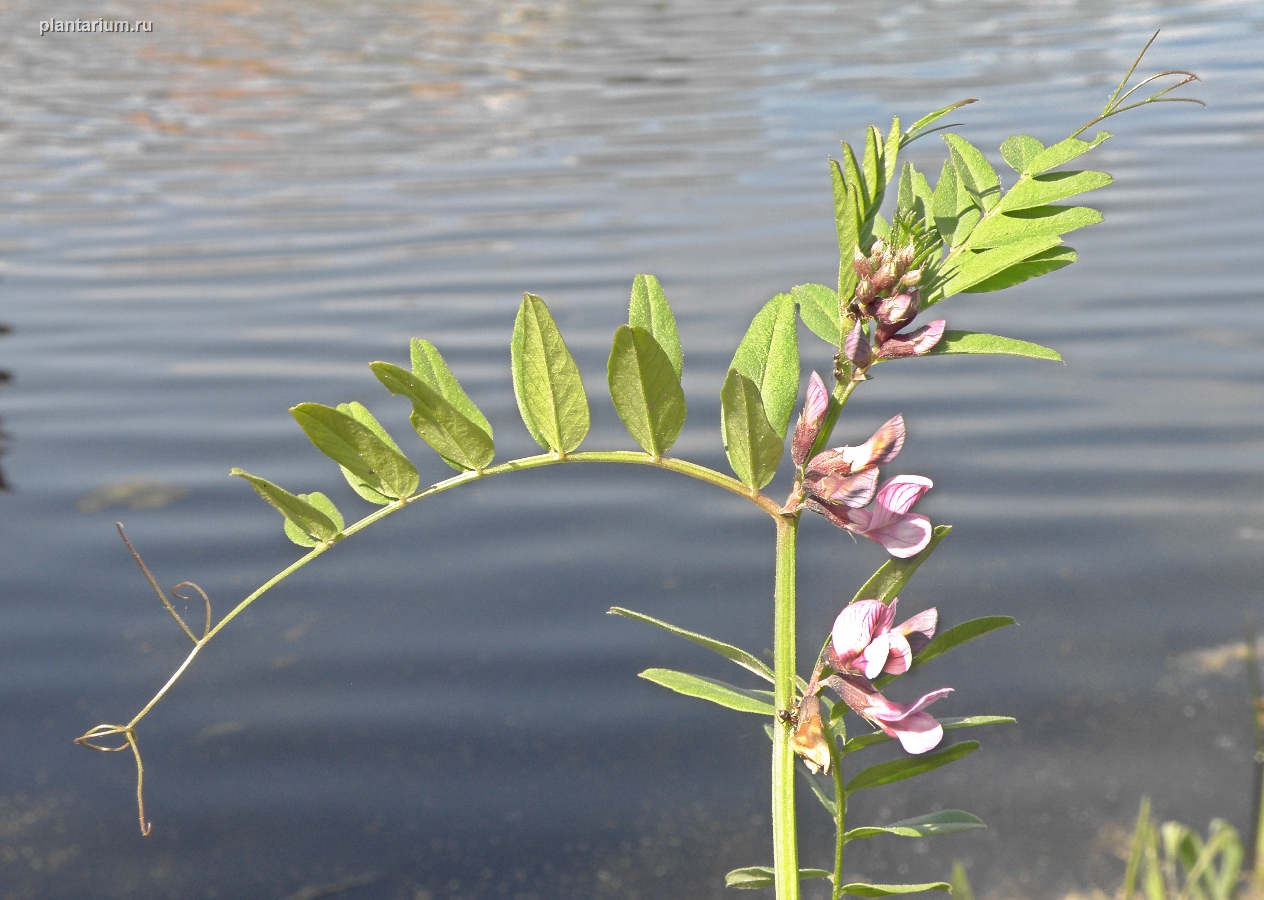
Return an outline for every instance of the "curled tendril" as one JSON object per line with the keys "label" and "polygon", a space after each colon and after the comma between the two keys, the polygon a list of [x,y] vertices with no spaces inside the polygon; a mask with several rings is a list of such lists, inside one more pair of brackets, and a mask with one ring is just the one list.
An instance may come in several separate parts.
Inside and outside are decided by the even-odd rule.
{"label": "curled tendril", "polygon": [[[1203,101],[1188,97],[1172,97],[1164,96],[1171,92],[1190,83],[1200,80],[1195,73],[1185,70],[1168,70],[1149,76],[1124,93],[1124,88],[1144,56],[1160,33],[1156,30],[1131,65],[1124,77],[1117,86],[1100,114],[1073,133],[1070,137],[1076,137],[1094,125],[1114,115],[1152,103],[1165,102],[1187,102],[1207,106]],[[1125,105],[1125,101],[1140,89],[1161,79],[1174,76],[1182,76],[1179,81],[1153,93],[1147,98]]]}
{"label": "curled tendril", "polygon": [[212,611],[211,602],[206,592],[193,582],[184,581],[178,584],[171,591],[172,597],[188,602],[193,598],[178,591],[182,588],[190,588],[200,596],[205,606],[205,624],[202,636],[197,642],[206,641],[212,625]]}
{"label": "curled tendril", "polygon": [[208,638],[211,628],[212,616],[211,603],[207,594],[197,585],[191,582],[182,582],[172,589],[172,597],[189,602],[190,597],[179,593],[179,588],[190,587],[199,594],[205,604],[206,616],[206,623],[201,639],[195,635],[161,589],[139,554],[126,536],[121,522],[116,522],[116,527],[123,541],[164,606],[173,617],[189,639],[197,645]]}
{"label": "curled tendril", "polygon": [[[152,823],[146,821],[143,796],[143,764],[134,727],[109,724],[103,724],[94,727],[73,742],[100,752],[118,752],[128,749],[132,751],[136,763],[137,775],[137,799],[140,830],[143,836],[148,836],[152,830]],[[107,746],[94,742],[100,739],[121,734],[126,742],[117,746]]]}

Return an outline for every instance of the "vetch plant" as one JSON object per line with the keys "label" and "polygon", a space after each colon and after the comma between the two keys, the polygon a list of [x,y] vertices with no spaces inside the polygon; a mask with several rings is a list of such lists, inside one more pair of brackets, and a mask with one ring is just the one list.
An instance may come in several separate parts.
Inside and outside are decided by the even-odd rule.
{"label": "vetch plant", "polygon": [[[1016,175],[1008,191],[984,154],[957,134],[943,134],[949,153],[935,184],[898,156],[912,141],[953,126],[936,124],[971,99],[935,111],[903,129],[897,117],[886,134],[870,126],[859,154],[847,143],[830,166],[840,261],[836,285],[802,284],[772,298],[758,311],[734,355],[720,395],[722,438],[733,476],[668,455],[686,419],[682,350],[673,315],[657,278],[639,274],[633,281],[628,321],[615,331],[606,371],[613,407],[642,452],[579,450],[589,430],[589,403],[577,365],[543,299],[527,293],[517,313],[511,344],[512,384],[523,422],[543,453],[496,464],[492,426],[458,382],[436,346],[414,338],[409,367],[374,361],[369,368],[386,389],[406,401],[412,428],[457,474],[423,488],[417,469],[386,429],[361,404],[298,404],[290,412],[312,443],[335,462],[356,494],[379,508],[350,525],[324,492],[293,493],[261,477],[233,469],[283,515],[285,535],[309,551],[215,621],[208,596],[193,584],[178,585],[196,593],[206,608],[201,631],[189,627],[136,555],[148,581],[193,646],[184,661],[148,703],[125,724],[101,724],[77,740],[97,750],[133,752],[141,830],[148,835],[137,728],[210,640],[275,584],[385,516],[467,483],[541,466],[599,462],[653,466],[691,477],[739,495],[772,519],[775,535],[771,665],[739,647],[616,607],[609,612],[658,627],[727,657],[764,685],[741,686],[674,670],[649,669],[641,677],[680,693],[764,718],[771,741],[772,864],[737,869],[725,877],[733,888],[774,887],[779,900],[798,898],[802,879],[826,879],[834,896],[877,897],[951,888],[948,883],[870,884],[846,880],[845,845],[880,835],[917,838],[983,827],[970,813],[949,809],[890,824],[855,826],[846,819],[851,795],[929,773],[977,750],[974,740],[940,747],[945,731],[1014,721],[998,715],[934,718],[928,708],[951,688],[903,700],[883,693],[899,677],[976,638],[1014,622],[1004,615],[974,619],[939,632],[934,607],[896,623],[897,596],[951,529],[911,510],[933,482],[920,474],[898,474],[880,482],[880,471],[896,458],[905,440],[905,421],[897,414],[862,443],[829,448],[836,425],[851,395],[880,363],[930,356],[994,353],[1060,361],[1057,351],[1018,339],[949,328],[943,317],[918,318],[954,295],[1000,290],[1067,266],[1077,258],[1062,236],[1103,218],[1095,209],[1061,202],[1112,182],[1105,172],[1062,169],[1111,137],[1103,131],[1087,142],[1077,135],[1112,114],[1167,98],[1168,92],[1195,79],[1190,72],[1164,72],[1143,81],[1182,76],[1145,100],[1126,104],[1139,86],[1124,92],[1143,50],[1099,116],[1072,136],[1048,146],[1027,134],[1007,138],[1000,155]],[[805,682],[796,661],[796,545],[804,510],[880,545],[889,557],[842,610]],[[814,372],[790,443],[794,482],[783,504],[762,492],[779,470],[800,384],[799,320],[828,345],[832,386]],[[829,869],[800,868],[795,793],[796,767],[834,824],[835,850]],[[907,754],[878,764],[853,766],[852,755],[894,739]]]}

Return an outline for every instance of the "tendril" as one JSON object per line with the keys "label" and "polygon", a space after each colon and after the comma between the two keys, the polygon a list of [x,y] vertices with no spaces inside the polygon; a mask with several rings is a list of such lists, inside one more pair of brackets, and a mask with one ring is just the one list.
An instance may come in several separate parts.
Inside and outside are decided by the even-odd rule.
{"label": "tendril", "polygon": [[[200,640],[191,630],[164,593],[137,551],[126,536],[121,522],[116,522],[116,527],[123,541],[162,603],[184,632],[196,645]],[[181,582],[172,591],[172,596],[188,602],[189,597],[178,593],[179,588],[190,587],[197,591],[206,604],[206,627],[203,634],[203,639],[209,634],[211,623],[211,608],[209,598],[201,588],[191,582]]]}
{"label": "tendril", "polygon": [[[137,798],[139,823],[142,836],[149,836],[152,830],[152,823],[146,821],[143,796],[143,764],[134,727],[109,724],[103,724],[94,727],[80,737],[75,739],[73,743],[101,752],[119,752],[130,749],[134,756],[137,772]],[[124,743],[117,746],[105,746],[94,741],[114,735],[123,735]]]}

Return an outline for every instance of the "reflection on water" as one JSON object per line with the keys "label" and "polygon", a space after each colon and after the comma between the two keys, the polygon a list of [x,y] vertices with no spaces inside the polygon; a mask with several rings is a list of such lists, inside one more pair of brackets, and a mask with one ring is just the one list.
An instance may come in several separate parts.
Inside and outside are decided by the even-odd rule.
{"label": "reflection on water", "polygon": [[[857,877],[934,880],[962,857],[980,894],[1042,897],[1117,877],[1118,865],[1098,841],[1151,793],[1159,816],[1200,824],[1222,814],[1244,827],[1252,745],[1241,683],[1180,670],[1169,659],[1230,641],[1261,594],[1261,304],[1261,10],[1251,1],[1098,3],[770,4],[511,2],[314,4],[226,2],[116,4],[119,17],[154,19],[153,35],[37,35],[41,6],[17,1],[0,9],[0,251],[5,267],[5,366],[23,377],[0,393],[0,415],[20,439],[8,451],[0,657],[0,897],[313,896],[323,887],[354,897],[721,897],[723,871],[769,860],[764,739],[758,723],[699,708],[634,677],[657,664],[733,678],[705,657],[603,611],[624,605],[761,651],[769,629],[771,533],[739,504],[658,472],[538,471],[444,495],[382,523],[290,579],[215,640],[142,732],[153,837],[136,835],[128,765],[71,747],[70,737],[139,708],[179,662],[182,640],[118,543],[107,514],[79,515],[75,504],[105,484],[180,485],[179,504],[117,513],[160,583],[198,582],[222,612],[295,557],[272,512],[226,472],[237,464],[295,490],[326,490],[347,510],[358,501],[285,415],[296,402],[364,400],[432,480],[449,470],[409,437],[405,410],[379,390],[364,362],[405,360],[410,336],[432,339],[495,426],[500,459],[533,451],[512,399],[506,347],[522,290],[544,295],[590,383],[593,448],[631,446],[603,389],[606,356],[635,272],[658,274],[680,319],[690,417],[676,451],[723,469],[716,395],[747,318],[772,294],[837,271],[824,156],[867,124],[981,96],[960,118],[964,135],[989,150],[1015,129],[1053,141],[1092,116],[1147,35],[1163,27],[1151,64],[1199,70],[1210,109],[1158,108],[1120,120],[1094,162],[1118,178],[1098,199],[1107,222],[1074,236],[1083,262],[1005,297],[954,297],[949,326],[1006,333],[1059,348],[1067,366],[923,359],[884,373],[849,407],[842,443],[902,411],[911,431],[898,469],[934,477],[926,512],[957,530],[901,599],[908,612],[936,604],[946,623],[1004,612],[1022,621],[908,687],[955,686],[943,714],[1016,713],[1021,725],[982,736],[984,751],[905,790],[857,800],[856,820],[891,821],[939,807],[971,809],[992,827],[922,847],[872,840],[854,854]],[[804,527],[800,592],[805,654],[882,555],[819,522]],[[932,138],[911,148],[919,169],[936,168],[943,149]],[[828,349],[804,335],[804,367],[828,367]],[[809,837],[805,864],[829,850]]]}

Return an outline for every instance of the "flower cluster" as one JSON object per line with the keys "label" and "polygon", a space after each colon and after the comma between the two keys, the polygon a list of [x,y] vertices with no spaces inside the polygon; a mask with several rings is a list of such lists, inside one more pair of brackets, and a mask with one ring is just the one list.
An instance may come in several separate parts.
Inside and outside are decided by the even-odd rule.
{"label": "flower cluster", "polygon": [[813,372],[808,389],[807,398],[792,440],[792,457],[803,473],[797,491],[805,507],[823,515],[835,525],[880,543],[893,556],[904,558],[914,556],[927,546],[934,530],[926,517],[909,511],[918,498],[933,486],[931,480],[921,476],[899,475],[878,486],[878,467],[892,460],[902,449],[905,438],[905,428],[902,416],[897,415],[879,428],[868,441],[857,447],[846,446],[823,451],[811,458],[807,458],[825,419],[829,398],[822,380]]}
{"label": "flower cluster", "polygon": [[830,752],[820,715],[820,702],[816,696],[823,684],[833,689],[847,706],[891,737],[897,739],[908,753],[927,753],[942,741],[943,728],[924,708],[952,691],[951,687],[933,691],[910,703],[888,701],[871,682],[882,673],[901,674],[910,669],[914,654],[932,639],[937,623],[937,609],[930,608],[893,627],[898,597],[888,606],[877,600],[859,600],[844,608],[835,621],[830,638],[799,708],[799,725],[791,744],[813,771],[829,771]]}
{"label": "flower cluster", "polygon": [[852,262],[858,281],[854,296],[843,308],[843,316],[855,322],[839,354],[839,364],[845,359],[859,376],[876,360],[922,355],[930,351],[942,338],[946,322],[940,319],[912,331],[901,333],[900,329],[911,323],[920,311],[920,291],[921,269],[911,269],[917,253],[912,243],[896,251],[879,239],[866,256],[858,247]]}

